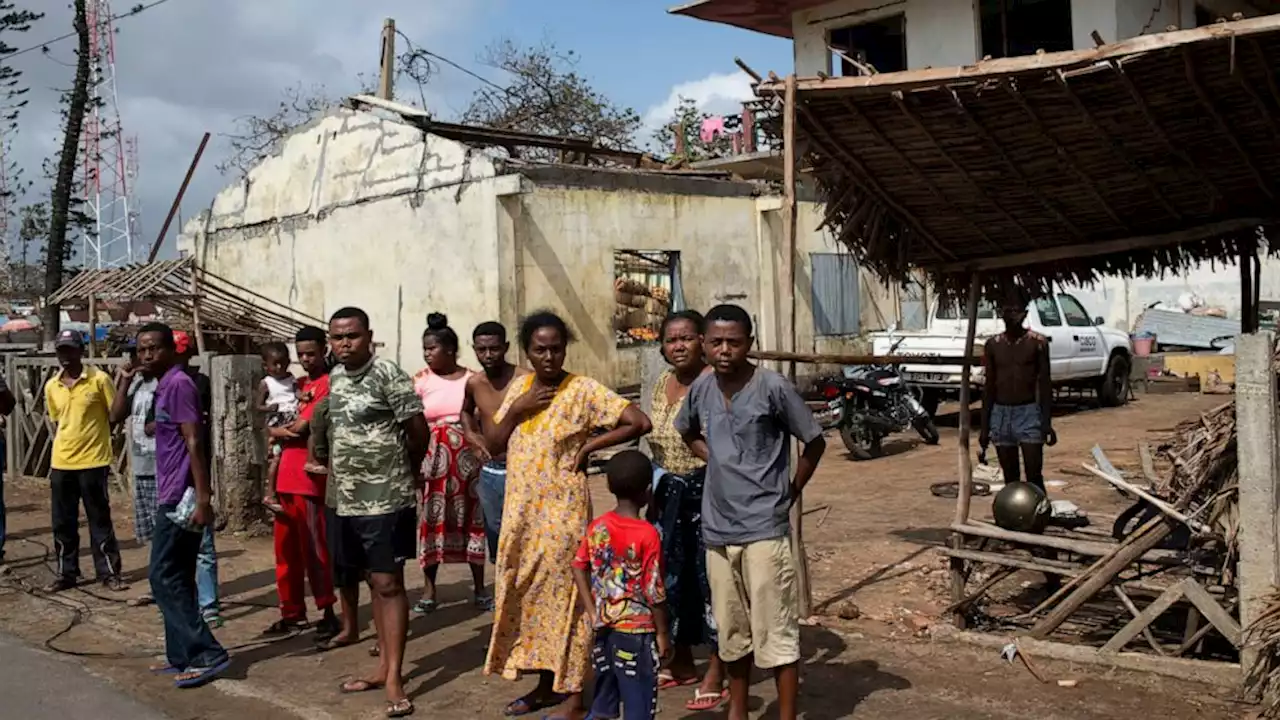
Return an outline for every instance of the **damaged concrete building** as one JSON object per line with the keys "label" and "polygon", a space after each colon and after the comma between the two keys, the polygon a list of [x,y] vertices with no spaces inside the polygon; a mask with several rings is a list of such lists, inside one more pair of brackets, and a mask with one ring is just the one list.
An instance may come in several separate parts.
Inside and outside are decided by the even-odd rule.
{"label": "damaged concrete building", "polygon": [[[759,344],[766,349],[781,349],[790,332],[780,198],[763,185],[718,174],[519,160],[484,147],[531,139],[435,122],[414,108],[362,96],[290,136],[278,153],[262,160],[243,180],[219,192],[209,209],[185,224],[178,248],[210,271],[309,314],[324,318],[340,307],[353,304],[368,311],[381,350],[411,372],[422,366],[420,339],[428,312],[444,312],[464,340],[479,321],[498,320],[512,330],[526,313],[545,307],[563,314],[580,338],[570,351],[568,367],[619,388],[640,382],[640,347],[654,340],[657,321],[672,307],[704,310],[722,301],[743,304],[757,319]],[[836,353],[857,347],[859,334],[898,322],[902,310],[923,320],[923,299],[876,283],[821,229],[822,207],[806,201],[799,206],[796,277],[798,350]],[[474,365],[470,350],[464,350],[464,363]]]}

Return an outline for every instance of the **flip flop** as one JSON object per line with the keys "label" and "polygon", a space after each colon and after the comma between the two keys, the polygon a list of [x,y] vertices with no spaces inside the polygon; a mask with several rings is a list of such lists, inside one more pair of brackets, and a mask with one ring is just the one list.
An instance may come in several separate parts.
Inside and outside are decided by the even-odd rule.
{"label": "flip flop", "polygon": [[345,695],[358,694],[383,688],[386,683],[373,682],[363,679],[353,679],[343,682],[339,687],[339,693]]}
{"label": "flip flop", "polygon": [[495,600],[493,596],[488,594],[484,594],[482,595],[476,595],[474,599],[474,605],[476,609],[485,612],[493,611],[495,607]]}
{"label": "flip flop", "polygon": [[[200,668],[189,668],[174,681],[177,688],[188,689],[200,687],[214,680],[223,672],[229,668],[231,660],[229,656],[214,665]],[[191,675],[191,677],[181,677],[181,675]]]}
{"label": "flip flop", "polygon": [[705,711],[712,711],[718,708],[725,700],[727,696],[727,690],[717,693],[708,693],[696,688],[694,699],[685,704],[687,710],[700,712]]}
{"label": "flip flop", "polygon": [[315,641],[315,647],[318,652],[327,652],[357,644],[358,640],[339,641],[334,638],[326,638]]}
{"label": "flip flop", "polygon": [[150,673],[157,675],[176,675],[185,672],[182,670],[165,662],[151,665],[148,669]]}
{"label": "flip flop", "polygon": [[415,709],[414,705],[410,699],[407,698],[388,703],[385,713],[386,717],[391,718],[397,718],[410,716],[414,713]]}
{"label": "flip flop", "polygon": [[676,678],[669,671],[661,671],[658,676],[658,690],[664,690],[694,685],[700,682],[700,678],[692,677],[680,679]]}
{"label": "flip flop", "polygon": [[545,702],[534,702],[531,695],[520,697],[508,704],[503,712],[504,716],[513,717],[528,715],[543,709],[554,707],[564,701],[565,696],[553,693]]}
{"label": "flip flop", "polygon": [[430,614],[436,610],[437,606],[436,600],[423,598],[413,606],[412,610],[415,614],[424,615]]}

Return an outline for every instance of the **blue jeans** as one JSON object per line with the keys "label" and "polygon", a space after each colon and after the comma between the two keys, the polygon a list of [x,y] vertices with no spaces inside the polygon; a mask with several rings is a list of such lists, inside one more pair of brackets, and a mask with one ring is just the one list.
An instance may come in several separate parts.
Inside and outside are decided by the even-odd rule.
{"label": "blue jeans", "polygon": [[506,462],[499,460],[491,460],[481,467],[477,492],[482,511],[490,560],[495,563],[498,546],[504,501],[506,480]]}
{"label": "blue jeans", "polygon": [[180,669],[213,667],[228,656],[202,618],[197,600],[197,564],[201,546],[206,541],[200,535],[185,530],[171,521],[165,514],[174,511],[175,505],[162,505],[158,507],[152,542],[149,577],[152,595],[163,616],[166,657],[169,666]]}
{"label": "blue jeans", "polygon": [[624,633],[601,627],[597,632],[592,656],[596,674],[595,692],[588,718],[624,718],[628,720],[650,720],[655,717],[658,691],[658,663],[654,633]]}
{"label": "blue jeans", "polygon": [[217,615],[220,611],[220,607],[218,595],[218,576],[213,527],[206,527],[199,546],[196,568],[196,583],[199,608],[203,616]]}

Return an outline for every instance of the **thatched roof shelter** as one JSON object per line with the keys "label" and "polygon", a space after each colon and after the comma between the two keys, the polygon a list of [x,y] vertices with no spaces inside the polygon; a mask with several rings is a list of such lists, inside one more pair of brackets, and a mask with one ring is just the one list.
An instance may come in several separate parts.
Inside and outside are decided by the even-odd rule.
{"label": "thatched roof shelter", "polygon": [[261,340],[291,340],[299,328],[308,325],[325,326],[325,322],[203,270],[189,257],[107,269],[87,270],[77,274],[48,299],[50,303],[70,303],[87,304],[91,298],[98,301],[150,301],[170,318],[207,333]]}
{"label": "thatched roof shelter", "polygon": [[[890,281],[903,281],[922,268],[941,294],[961,297],[974,271],[982,270],[985,287],[1013,279],[1035,290],[1050,282],[1092,282],[1102,275],[1151,276],[1180,271],[1203,261],[1229,261],[1257,251],[1259,232],[1280,220],[1280,215],[1280,14],[1183,31],[1143,36],[1092,49],[983,61],[971,66],[927,69],[859,77],[799,79],[796,83],[797,138],[828,207],[826,222],[860,261]],[[786,83],[772,76],[756,88],[762,97],[784,97]]]}

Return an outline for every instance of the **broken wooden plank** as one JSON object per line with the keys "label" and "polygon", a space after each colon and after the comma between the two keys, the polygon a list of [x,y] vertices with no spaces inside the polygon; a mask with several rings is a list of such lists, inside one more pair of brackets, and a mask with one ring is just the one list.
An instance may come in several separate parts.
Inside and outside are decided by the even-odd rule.
{"label": "broken wooden plank", "polygon": [[[1119,586],[1113,586],[1112,589],[1114,593],[1135,619],[1140,617],[1141,613],[1133,602],[1124,592]],[[1148,643],[1159,655],[1164,656],[1168,654],[1163,647],[1157,640],[1149,627],[1144,626],[1141,631]]]}
{"label": "broken wooden plank", "polygon": [[1186,580],[1168,588],[1164,593],[1144,609],[1141,613],[1122,628],[1101,648],[1099,652],[1114,653],[1119,651],[1152,623],[1156,619],[1184,596]]}
{"label": "broken wooden plank", "polygon": [[1241,627],[1219,603],[1195,580],[1188,577],[1183,583],[1185,596],[1216,629],[1236,648],[1240,648],[1243,642]]}

